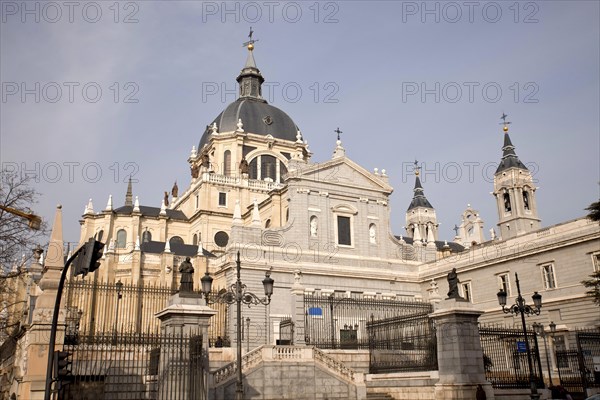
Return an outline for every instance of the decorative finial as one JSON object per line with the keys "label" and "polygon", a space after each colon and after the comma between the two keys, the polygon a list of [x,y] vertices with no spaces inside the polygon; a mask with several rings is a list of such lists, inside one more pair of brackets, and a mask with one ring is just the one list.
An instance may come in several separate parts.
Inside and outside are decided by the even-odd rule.
{"label": "decorative finial", "polygon": [[339,127],[335,130],[334,131],[337,135],[337,141],[340,141],[341,140],[340,135],[342,133],[343,133],[339,128]]}
{"label": "decorative finial", "polygon": [[455,224],[454,228],[452,229],[455,231],[455,235],[458,235],[459,227]]}
{"label": "decorative finial", "polygon": [[252,29],[252,27],[250,27],[250,31],[248,35],[249,41],[243,43],[243,47],[247,47],[249,51],[253,51],[254,47],[254,43],[259,40],[257,39],[253,39],[253,36],[254,32]]}
{"label": "decorative finial", "polygon": [[415,168],[414,166],[414,171],[416,176],[419,176],[420,171],[421,167],[418,164],[418,160],[415,159],[414,164]]}
{"label": "decorative finial", "polygon": [[513,122],[506,121],[506,118],[509,116],[503,112],[501,118],[503,121],[503,122],[499,124],[505,125],[503,127],[503,131],[506,132],[509,130],[508,125],[512,123]]}

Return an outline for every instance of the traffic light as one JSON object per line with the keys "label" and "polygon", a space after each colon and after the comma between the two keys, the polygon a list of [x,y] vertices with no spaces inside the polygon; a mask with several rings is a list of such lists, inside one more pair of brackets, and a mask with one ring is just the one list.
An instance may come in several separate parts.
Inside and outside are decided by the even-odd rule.
{"label": "traffic light", "polygon": [[99,267],[100,263],[98,260],[102,257],[102,251],[104,244],[92,238],[90,238],[86,244],[80,249],[74,264],[74,275],[85,275],[89,272],[93,272]]}
{"label": "traffic light", "polygon": [[71,378],[71,371],[70,366],[72,363],[69,359],[71,353],[64,351],[55,351],[53,358],[53,380],[57,382],[57,386],[58,390],[59,390],[70,382]]}

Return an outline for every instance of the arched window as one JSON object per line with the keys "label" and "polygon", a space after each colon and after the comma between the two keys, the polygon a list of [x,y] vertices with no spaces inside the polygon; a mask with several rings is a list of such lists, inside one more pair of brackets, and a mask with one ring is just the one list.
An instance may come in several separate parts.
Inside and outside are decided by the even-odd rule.
{"label": "arched window", "polygon": [[509,193],[504,193],[503,196],[505,212],[510,212],[511,210],[511,204],[510,197]]}
{"label": "arched window", "polygon": [[280,183],[284,181],[287,177],[288,172],[287,168],[284,163],[280,161],[279,163],[280,165],[280,177],[279,181]]}
{"label": "arched window", "polygon": [[310,221],[310,236],[313,237],[317,237],[318,229],[318,218],[315,216],[311,216]]}
{"label": "arched window", "polygon": [[269,179],[276,182],[277,176],[276,171],[278,160],[274,156],[268,155],[261,155],[261,180]]}
{"label": "arched window", "polygon": [[271,219],[267,219],[265,223],[265,228],[270,228],[271,223]]}
{"label": "arched window", "polygon": [[143,232],[142,237],[142,243],[150,242],[152,239],[152,235],[150,231],[147,230]]}
{"label": "arched window", "polygon": [[121,229],[117,231],[116,240],[116,248],[120,248],[121,249],[126,248],[127,238],[127,232],[123,229]]}
{"label": "arched window", "polygon": [[170,238],[169,243],[170,246],[177,245],[181,244],[182,246],[184,244],[184,240],[180,237],[178,236],[174,236]]}
{"label": "arched window", "polygon": [[376,244],[377,239],[376,238],[376,225],[372,223],[369,227],[369,240],[371,244]]}
{"label": "arched window", "polygon": [[231,175],[231,151],[227,149],[224,153],[223,160],[223,173],[226,177]]}
{"label": "arched window", "polygon": [[95,238],[98,241],[102,241],[103,236],[104,232],[105,231],[101,230],[96,233]]}
{"label": "arched window", "polygon": [[193,236],[193,245],[198,245],[198,236],[199,235],[195,234]]}
{"label": "arched window", "polygon": [[528,191],[523,191],[523,197],[524,209],[526,210],[530,210],[529,201],[529,195]]}
{"label": "arched window", "polygon": [[254,158],[249,164],[249,179],[258,179],[258,177],[257,158]]}

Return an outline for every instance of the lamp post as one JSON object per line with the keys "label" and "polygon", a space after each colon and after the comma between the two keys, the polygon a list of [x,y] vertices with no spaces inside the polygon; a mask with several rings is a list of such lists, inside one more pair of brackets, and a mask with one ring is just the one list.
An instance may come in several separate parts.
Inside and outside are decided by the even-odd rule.
{"label": "lamp post", "polygon": [[525,341],[525,345],[527,356],[529,371],[530,388],[531,390],[530,398],[536,400],[540,398],[540,394],[538,393],[533,371],[533,366],[530,348],[527,335],[527,329],[525,319],[525,315],[539,315],[542,304],[542,297],[538,292],[534,292],[532,298],[534,305],[532,306],[527,304],[521,294],[519,281],[517,272],[515,273],[518,295],[513,305],[506,307],[507,299],[507,293],[502,289],[497,293],[498,301],[504,313],[520,314]]}
{"label": "lamp post", "polygon": [[[549,356],[547,338],[546,340],[547,334],[544,329],[544,325],[539,323],[533,323],[533,327],[537,335],[541,336],[543,338],[544,342],[546,357],[548,374],[549,386],[552,386],[552,381],[550,361]],[[551,330],[550,335],[554,334],[556,330],[556,325],[553,321],[549,325]]]}
{"label": "lamp post", "polygon": [[117,292],[117,298],[116,309],[115,318],[114,331],[114,335],[113,339],[116,341],[117,334],[118,330],[118,326],[119,310],[120,301],[122,298],[122,290],[124,285],[119,278],[119,282],[118,280],[115,285]]}
{"label": "lamp post", "polygon": [[250,334],[249,336],[250,324],[251,320],[248,316],[246,319],[246,329],[245,334],[246,332],[246,338],[247,346],[246,351],[249,352],[250,342]]}
{"label": "lamp post", "polygon": [[206,300],[207,304],[221,303],[230,304],[236,303],[236,308],[237,330],[236,334],[237,342],[237,355],[236,366],[237,372],[236,393],[235,400],[243,400],[243,395],[244,391],[243,387],[242,366],[242,342],[241,331],[242,327],[241,306],[242,303],[250,305],[269,305],[273,291],[274,281],[270,276],[270,271],[266,271],[264,280],[262,281],[266,297],[260,298],[256,295],[246,290],[247,286],[241,282],[241,270],[240,253],[238,250],[236,261],[237,278],[235,283],[230,286],[229,289],[221,292],[212,299],[210,297],[212,283],[213,279],[207,271],[201,279],[201,290]]}

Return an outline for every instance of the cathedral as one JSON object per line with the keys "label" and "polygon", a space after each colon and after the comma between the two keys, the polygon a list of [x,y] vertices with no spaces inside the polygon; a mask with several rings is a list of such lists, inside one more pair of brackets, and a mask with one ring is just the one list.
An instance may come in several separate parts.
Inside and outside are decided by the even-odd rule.
{"label": "cathedral", "polygon": [[[193,267],[193,288],[199,292],[202,277],[210,275],[218,292],[236,283],[236,256],[240,254],[241,278],[248,290],[260,294],[265,273],[275,281],[271,304],[265,307],[244,307],[247,348],[284,343],[283,321],[294,320],[295,330],[285,333],[288,344],[313,344],[309,326],[324,318],[320,309],[308,308],[306,299],[330,299],[331,312],[344,299],[394,300],[438,305],[447,297],[457,297],[483,313],[479,322],[521,326],[517,315],[504,313],[497,300],[497,291],[502,290],[512,304],[520,293],[528,300],[535,292],[543,297],[542,311],[527,321],[553,327],[555,351],[575,348],[574,334],[578,329],[600,327],[600,313],[581,282],[600,268],[600,230],[597,222],[581,218],[545,227],[541,225],[532,174],[520,159],[510,137],[505,115],[491,197],[497,206],[497,230],[484,231],[484,224],[477,210],[468,205],[452,240],[442,240],[434,204],[442,199],[428,199],[421,181],[419,166],[415,162],[413,198],[407,198],[404,232],[394,232],[391,223],[390,197],[393,191],[385,170],[369,171],[348,157],[339,134],[329,160],[318,163],[312,162],[307,139],[290,116],[264,99],[261,88],[265,80],[255,61],[253,40],[247,43],[247,59],[237,78],[240,96],[213,119],[209,119],[199,142],[190,144],[189,165],[190,181],[165,193],[160,207],[142,205],[130,180],[122,206],[111,194],[104,209],[95,209],[91,198],[82,215],[80,242],[93,238],[106,244],[99,269],[82,280],[115,287],[117,296],[104,303],[91,294],[91,303],[73,308],[82,326],[104,326],[115,330],[129,321],[137,332],[157,328],[158,322],[152,313],[148,322],[139,317],[144,309],[157,313],[155,300],[129,288],[168,288],[176,293],[183,273],[182,264],[188,257]],[[365,339],[367,318],[347,314],[332,322],[332,343],[351,332],[358,341]],[[215,346],[220,347],[222,338],[234,338],[236,330],[233,307],[219,310],[220,317],[213,317]],[[46,289],[41,271],[61,271],[62,259],[51,265],[37,256],[30,269],[39,288],[28,289],[28,293],[41,293]],[[139,293],[132,302],[119,305],[124,285],[132,293]],[[456,294],[447,293],[452,270]],[[39,317],[35,303],[29,302],[30,314]],[[78,303],[73,294],[66,295],[70,305]],[[68,336],[70,308],[65,315]],[[52,237],[62,244],[62,233]],[[111,313],[116,306],[116,319]]]}
{"label": "cathedral", "polygon": [[107,244],[101,267],[96,273],[106,282],[120,281],[138,285],[162,283],[176,287],[179,279],[178,266],[185,257],[192,258],[196,288],[207,271],[221,288],[234,283],[234,252],[241,251],[243,280],[260,291],[260,278],[267,270],[275,280],[274,300],[266,315],[250,309],[268,328],[268,337],[260,338],[266,343],[276,342],[278,321],[291,312],[286,289],[300,283],[306,292],[324,295],[358,296],[428,300],[445,297],[446,275],[454,267],[459,272],[461,296],[486,312],[483,319],[504,320],[496,301],[496,291],[501,288],[515,297],[514,272],[521,274],[524,294],[541,292],[547,312],[539,317],[546,325],[552,321],[567,333],[576,327],[599,325],[600,317],[580,282],[600,267],[600,234],[597,224],[583,218],[543,228],[537,211],[536,190],[531,173],[519,158],[510,137],[504,114],[504,137],[492,191],[498,214],[498,233],[492,229],[486,239],[480,214],[469,205],[452,241],[439,240],[435,208],[425,194],[416,164],[414,194],[407,202],[405,233],[392,232],[389,203],[392,190],[385,170],[369,171],[347,157],[340,135],[329,161],[313,164],[307,140],[290,116],[264,99],[260,88],[265,79],[256,64],[252,40],[247,46],[247,60],[237,78],[240,96],[208,124],[197,145],[193,144],[188,160],[191,180],[182,191],[175,182],[170,194],[165,192],[161,207],[142,206],[129,183],[123,206],[117,206],[111,195],[104,210],[95,211],[90,199],[81,222],[81,242],[93,237]]}

